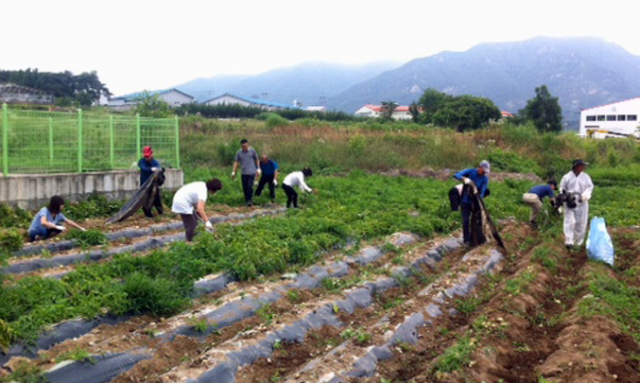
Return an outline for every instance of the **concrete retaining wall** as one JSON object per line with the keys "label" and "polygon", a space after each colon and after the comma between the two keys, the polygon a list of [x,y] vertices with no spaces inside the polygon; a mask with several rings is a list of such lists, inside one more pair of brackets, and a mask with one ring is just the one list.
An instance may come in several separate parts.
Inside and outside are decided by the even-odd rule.
{"label": "concrete retaining wall", "polygon": [[[37,174],[0,176],[0,203],[5,203],[27,209],[36,209],[46,205],[53,195],[60,195],[67,201],[75,201],[82,200],[92,193],[98,193],[104,195],[109,199],[129,199],[139,187],[139,171],[120,170],[115,171],[77,174]],[[166,169],[166,180],[163,188],[167,190],[176,190],[183,185],[184,177],[182,170],[174,169]]]}

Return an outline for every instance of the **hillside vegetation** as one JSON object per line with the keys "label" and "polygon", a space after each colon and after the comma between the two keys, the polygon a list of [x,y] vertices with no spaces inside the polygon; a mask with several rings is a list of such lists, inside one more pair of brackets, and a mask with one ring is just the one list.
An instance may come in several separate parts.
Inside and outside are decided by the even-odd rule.
{"label": "hillside vegetation", "polygon": [[571,133],[540,133],[531,125],[494,124],[484,129],[466,133],[457,133],[452,130],[409,123],[383,123],[375,121],[355,122],[328,122],[306,119],[291,122],[274,115],[265,121],[251,120],[224,121],[190,117],[181,119],[181,139],[183,163],[189,179],[193,174],[192,169],[230,167],[241,138],[246,138],[259,153],[265,152],[287,169],[309,166],[323,174],[342,173],[357,169],[373,172],[381,172],[397,169],[459,169],[473,166],[483,159],[491,161],[494,171],[503,172],[533,173],[542,178],[559,178],[569,170],[571,161],[576,158],[582,158],[591,163],[589,171],[597,184],[637,185],[640,181],[640,146],[632,139],[598,140],[584,140]]}

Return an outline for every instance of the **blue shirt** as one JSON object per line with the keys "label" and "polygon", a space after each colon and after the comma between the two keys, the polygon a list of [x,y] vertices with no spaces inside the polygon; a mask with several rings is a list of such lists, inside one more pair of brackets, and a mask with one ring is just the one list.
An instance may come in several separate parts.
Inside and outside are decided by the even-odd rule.
{"label": "blue shirt", "polygon": [[539,185],[534,187],[529,191],[529,192],[537,195],[541,201],[546,197],[553,198],[555,197],[555,194],[552,188],[548,185]]}
{"label": "blue shirt", "polygon": [[266,162],[268,163],[262,163],[264,162],[260,161],[260,167],[263,175],[274,175],[275,171],[279,169],[278,163],[270,159]]}
{"label": "blue shirt", "polygon": [[[470,169],[463,170],[455,174],[453,178],[460,180],[464,177],[471,179],[475,184],[479,192],[480,196],[484,198],[486,196],[486,192],[488,185],[488,177],[485,175],[480,175],[477,169],[474,168]],[[468,194],[469,193],[464,193],[461,203],[468,204],[472,203]]]}
{"label": "blue shirt", "polygon": [[159,168],[161,164],[155,159],[150,160],[152,161],[148,161],[144,158],[140,158],[138,165],[140,169],[140,187],[148,180],[148,178],[152,176],[153,172],[151,169],[154,167]]}
{"label": "blue shirt", "polygon": [[59,213],[53,218],[51,213],[47,207],[44,207],[37,213],[33,220],[29,229],[29,232],[40,230],[44,227],[41,222],[41,217],[45,217],[48,222],[58,225],[63,222],[66,221],[66,217],[61,213]]}

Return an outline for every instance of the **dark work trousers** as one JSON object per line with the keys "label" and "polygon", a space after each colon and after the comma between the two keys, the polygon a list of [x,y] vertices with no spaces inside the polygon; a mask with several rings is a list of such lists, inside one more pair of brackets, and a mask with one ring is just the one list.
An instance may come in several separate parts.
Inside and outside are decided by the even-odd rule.
{"label": "dark work trousers", "polygon": [[[155,194],[154,196],[150,196],[150,198],[153,198],[153,205],[156,209],[158,213],[159,214],[163,214],[163,206],[161,196],[161,191],[159,187],[155,188],[151,188],[151,192]],[[149,217],[153,217],[151,206],[151,203],[147,208],[144,203],[143,205],[143,209],[145,216]]]}
{"label": "dark work trousers", "polygon": [[273,202],[275,199],[275,187],[273,184],[273,182],[275,174],[273,174],[267,175],[263,174],[260,179],[259,182],[255,195],[260,196],[266,184],[268,184],[270,192],[270,198]]}
{"label": "dark work trousers", "polygon": [[249,175],[245,175],[244,173],[241,177],[242,181],[242,185],[245,199],[245,202],[247,205],[252,204],[253,190],[253,185],[255,178],[255,174]]}
{"label": "dark work trousers", "polygon": [[191,242],[195,234],[196,229],[198,224],[198,220],[197,216],[194,211],[194,214],[180,214],[184,225],[186,234],[185,234],[187,242]]}
{"label": "dark work trousers", "polygon": [[298,196],[298,194],[291,186],[284,184],[283,183],[283,188],[287,196],[287,208],[291,207],[293,203],[293,207],[297,208],[298,206],[297,200]]}
{"label": "dark work trousers", "polygon": [[483,226],[482,214],[478,201],[473,197],[473,203],[465,203],[461,204],[463,231],[463,239],[465,244],[469,246],[478,246],[483,244],[487,241],[484,235]]}

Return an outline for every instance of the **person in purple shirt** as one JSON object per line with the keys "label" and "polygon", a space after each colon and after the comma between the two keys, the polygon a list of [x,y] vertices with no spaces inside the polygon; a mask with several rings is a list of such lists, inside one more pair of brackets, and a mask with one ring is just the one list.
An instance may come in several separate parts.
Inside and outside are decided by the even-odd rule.
{"label": "person in purple shirt", "polygon": [[555,200],[555,192],[557,189],[557,183],[555,180],[551,180],[545,185],[539,185],[534,187],[527,193],[523,194],[523,201],[531,207],[530,224],[535,230],[537,227],[537,217],[543,207],[543,202],[544,198],[549,197],[552,204]]}
{"label": "person in purple shirt", "polygon": [[490,174],[490,163],[487,161],[482,161],[477,168],[472,168],[460,171],[454,175],[455,179],[463,181],[464,185],[460,207],[461,207],[463,232],[463,239],[466,246],[476,246],[487,242],[482,229],[482,216],[478,202],[473,196],[476,191],[472,186],[474,183],[479,197],[483,198],[487,196],[488,183],[489,183],[488,175]]}

